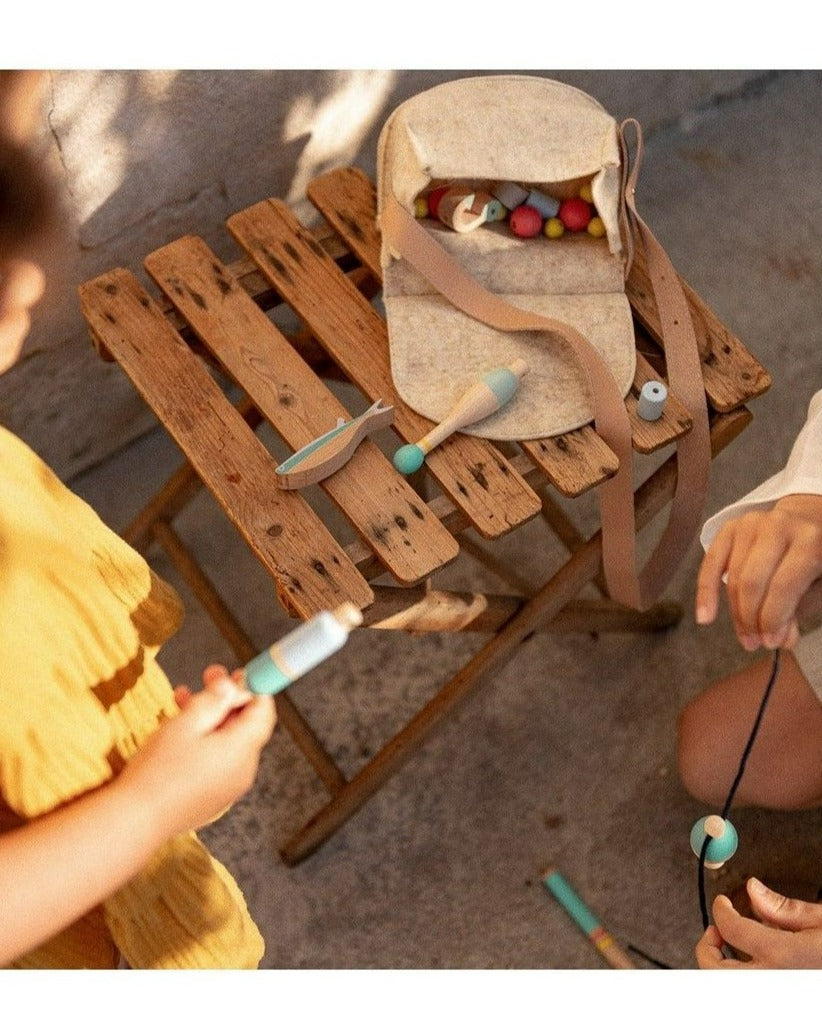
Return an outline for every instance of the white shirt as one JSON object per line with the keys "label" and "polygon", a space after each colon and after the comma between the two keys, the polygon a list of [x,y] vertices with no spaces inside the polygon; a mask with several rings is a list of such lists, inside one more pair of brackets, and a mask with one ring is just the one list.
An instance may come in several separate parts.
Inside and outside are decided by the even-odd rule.
{"label": "white shirt", "polygon": [[793,446],[787,463],[784,468],[737,501],[720,510],[704,524],[700,538],[703,547],[707,550],[722,525],[729,519],[738,517],[748,511],[769,509],[782,497],[792,494],[822,494],[822,389],[814,394],[810,401],[806,421]]}

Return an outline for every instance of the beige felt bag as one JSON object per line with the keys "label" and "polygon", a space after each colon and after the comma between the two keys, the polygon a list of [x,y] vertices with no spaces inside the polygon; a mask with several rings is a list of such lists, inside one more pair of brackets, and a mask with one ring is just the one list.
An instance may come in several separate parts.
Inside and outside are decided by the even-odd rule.
{"label": "beige felt bag", "polygon": [[[591,422],[619,459],[619,472],[600,487],[604,570],[612,598],[641,610],[657,599],[700,526],[710,460],[707,410],[695,334],[684,294],[666,254],[635,210],[634,193],[641,152],[641,132],[633,120],[620,126],[594,98],[566,84],[530,75],[495,75],[449,81],[409,99],[392,113],[381,132],[378,151],[378,216],[382,237],[383,292],[388,324],[392,376],[399,394],[412,408],[438,423],[464,388],[492,368],[524,357],[529,369],[513,399],[496,413],[463,431],[492,439],[525,439],[551,437]],[[630,427],[624,400],[634,378],[635,354],[632,315],[624,287],[636,242],[644,249],[662,323],[669,387],[691,414],[694,429],[679,442],[677,487],[666,530],[642,571],[638,573],[633,512],[633,456]],[[481,203],[500,182],[560,199],[588,190],[601,222],[601,235],[567,234],[560,240],[520,238],[503,225],[477,218]],[[451,186],[446,222],[414,217],[418,199],[440,183]],[[624,131],[631,125],[637,133],[637,157],[629,170]]]}

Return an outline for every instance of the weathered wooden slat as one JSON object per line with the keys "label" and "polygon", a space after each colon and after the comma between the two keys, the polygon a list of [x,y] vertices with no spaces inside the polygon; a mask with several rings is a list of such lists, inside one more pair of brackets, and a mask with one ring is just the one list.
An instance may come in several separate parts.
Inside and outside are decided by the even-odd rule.
{"label": "weathered wooden slat", "polygon": [[[145,258],[145,267],[204,344],[245,391],[290,447],[297,450],[334,426],[338,418],[348,421],[352,415],[309,367],[202,240],[189,235],[154,252]],[[372,440],[363,440],[344,468],[320,483],[387,569],[402,584],[416,584],[457,556],[460,547]]]}
{"label": "weathered wooden slat", "polygon": [[[680,277],[696,331],[707,398],[718,412],[729,412],[766,392],[772,383],[770,375],[725,326],[685,281]],[[638,247],[626,285],[626,291],[635,316],[657,343],[661,345],[661,325],[643,251]]]}
{"label": "weathered wooden slat", "polygon": [[383,281],[380,260],[381,237],[376,222],[376,193],[373,183],[361,169],[348,167],[332,170],[314,179],[308,184],[306,192],[309,200],[355,255],[379,282]]}
{"label": "weathered wooden slat", "polygon": [[82,312],[93,334],[114,357],[179,446],[277,584],[278,592],[298,615],[306,617],[349,600],[363,610],[374,600],[371,588],[303,498],[276,486],[275,462],[196,357],[163,316],[159,308],[129,271],[117,268],[79,287]]}
{"label": "weathered wooden slat", "polygon": [[520,442],[522,449],[543,472],[554,487],[566,497],[575,498],[602,483],[617,472],[618,462],[613,452],[591,427],[587,426],[555,437]]}
{"label": "weathered wooden slat", "polygon": [[[395,407],[394,426],[406,441],[415,442],[431,429],[432,423],[408,407],[397,395],[390,373],[387,334],[384,320],[344,275],[284,202],[269,198],[227,219],[228,229],[355,384],[373,401],[379,398]],[[486,441],[456,433],[426,457],[427,468],[445,492],[463,510],[479,533],[488,538],[498,537],[540,512],[539,497],[501,454]]]}

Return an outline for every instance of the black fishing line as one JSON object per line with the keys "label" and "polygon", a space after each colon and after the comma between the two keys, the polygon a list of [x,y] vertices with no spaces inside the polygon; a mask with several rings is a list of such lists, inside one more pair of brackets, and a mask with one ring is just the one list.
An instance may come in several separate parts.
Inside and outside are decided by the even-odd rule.
{"label": "black fishing line", "polygon": [[[727,818],[740,783],[742,779],[748,759],[754,745],[770,695],[778,677],[781,658],[780,648],[774,650],[771,672],[760,703],[749,737],[741,757],[737,773],[729,792],[721,814],[723,821]],[[705,885],[705,859],[712,836],[706,833],[699,855],[698,866],[698,892],[704,930],[711,924],[707,905]]]}

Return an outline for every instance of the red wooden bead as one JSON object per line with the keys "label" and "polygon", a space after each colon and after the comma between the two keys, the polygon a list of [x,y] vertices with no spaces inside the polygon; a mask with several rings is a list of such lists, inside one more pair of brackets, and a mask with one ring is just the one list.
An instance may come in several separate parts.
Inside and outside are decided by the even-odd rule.
{"label": "red wooden bead", "polygon": [[527,238],[536,236],[542,231],[543,217],[537,209],[527,204],[523,204],[515,208],[510,214],[509,223],[511,230],[517,237]]}
{"label": "red wooden bead", "polygon": [[428,211],[430,217],[437,218],[439,205],[442,198],[449,189],[448,185],[436,188],[427,195]]}
{"label": "red wooden bead", "polygon": [[593,215],[591,205],[580,197],[566,198],[561,204],[558,212],[558,216],[568,231],[580,231],[586,228]]}

